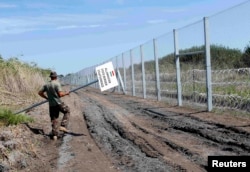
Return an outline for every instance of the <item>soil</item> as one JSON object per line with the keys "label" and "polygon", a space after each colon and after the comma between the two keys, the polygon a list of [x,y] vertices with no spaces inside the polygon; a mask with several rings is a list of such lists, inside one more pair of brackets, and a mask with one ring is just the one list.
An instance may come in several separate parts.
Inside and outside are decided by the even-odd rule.
{"label": "soil", "polygon": [[[51,129],[48,112],[48,103],[35,108],[27,114],[35,118],[35,122],[18,126],[22,133],[21,137],[25,138],[25,143],[31,143],[18,147],[18,149],[28,149],[23,153],[25,157],[17,163],[13,163],[8,166],[6,165],[5,171],[12,171],[63,172],[104,172],[135,171],[142,172],[193,171],[206,171],[208,155],[250,155],[250,116],[234,115],[227,113],[221,114],[206,112],[188,108],[173,106],[161,102],[108,92],[101,92],[91,88],[86,88],[70,94],[70,96],[64,97],[63,100],[71,109],[71,114],[69,128],[70,132],[57,140],[52,140],[49,136]],[[9,162],[11,158],[6,158]]]}

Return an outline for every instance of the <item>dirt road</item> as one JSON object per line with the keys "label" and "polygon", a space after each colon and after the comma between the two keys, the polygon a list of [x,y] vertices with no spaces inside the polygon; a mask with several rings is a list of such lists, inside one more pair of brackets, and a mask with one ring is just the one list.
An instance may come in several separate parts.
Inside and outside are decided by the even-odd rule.
{"label": "dirt road", "polygon": [[214,114],[194,111],[167,106],[162,103],[139,99],[132,97],[128,97],[112,94],[101,94],[98,92],[81,92],[79,95],[84,98],[85,110],[85,117],[90,131],[100,147],[107,152],[108,155],[113,158],[122,170],[127,171],[177,171],[181,170],[194,171],[205,171],[207,164],[207,157],[210,155],[249,155],[250,151],[250,121],[228,116],[219,115],[215,116]]}
{"label": "dirt road", "polygon": [[72,94],[64,99],[71,109],[70,133],[66,134],[64,138],[55,142],[49,139],[45,133],[49,133],[50,129],[48,118],[47,105],[42,106],[33,110],[30,114],[38,119],[43,117],[41,121],[34,124],[28,128],[41,128],[45,135],[32,133],[40,143],[36,152],[36,161],[30,163],[23,171],[35,171],[44,171],[82,172],[83,171],[94,172],[137,171],[143,172],[150,171],[164,172],[167,171],[206,171],[207,165],[207,159],[209,155],[250,155],[250,118],[246,117],[226,114],[217,114],[177,107],[172,107],[160,102],[112,93],[104,93],[88,88]]}

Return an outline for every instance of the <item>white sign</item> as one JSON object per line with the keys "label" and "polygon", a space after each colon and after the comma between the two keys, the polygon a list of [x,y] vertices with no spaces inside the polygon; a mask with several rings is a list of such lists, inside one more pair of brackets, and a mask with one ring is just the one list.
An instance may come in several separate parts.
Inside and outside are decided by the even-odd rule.
{"label": "white sign", "polygon": [[118,82],[116,76],[115,70],[114,70],[112,62],[107,62],[109,63],[106,63],[100,66],[96,67],[96,73],[98,78],[99,84],[101,91],[104,91],[114,87],[118,86]]}

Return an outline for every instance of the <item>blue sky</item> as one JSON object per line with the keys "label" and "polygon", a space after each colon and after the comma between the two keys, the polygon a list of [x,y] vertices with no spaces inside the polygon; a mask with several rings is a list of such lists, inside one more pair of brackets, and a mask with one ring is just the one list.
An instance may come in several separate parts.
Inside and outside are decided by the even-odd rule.
{"label": "blue sky", "polygon": [[25,62],[35,62],[41,67],[54,69],[60,74],[74,73],[79,71],[84,68],[98,64],[121,53],[146,42],[147,41],[171,31],[175,28],[177,29],[200,20],[204,17],[212,15],[246,1],[247,0],[145,0],[42,0],[0,0],[0,53],[3,58],[7,59],[11,57],[16,57]]}

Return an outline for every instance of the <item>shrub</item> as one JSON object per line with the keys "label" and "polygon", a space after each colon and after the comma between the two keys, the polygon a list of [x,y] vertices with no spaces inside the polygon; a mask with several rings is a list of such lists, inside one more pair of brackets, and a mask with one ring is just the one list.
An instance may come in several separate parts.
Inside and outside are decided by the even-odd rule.
{"label": "shrub", "polygon": [[3,125],[16,125],[22,123],[33,122],[34,120],[34,119],[28,116],[21,114],[15,114],[10,111],[11,110],[5,109],[0,109],[0,123]]}

